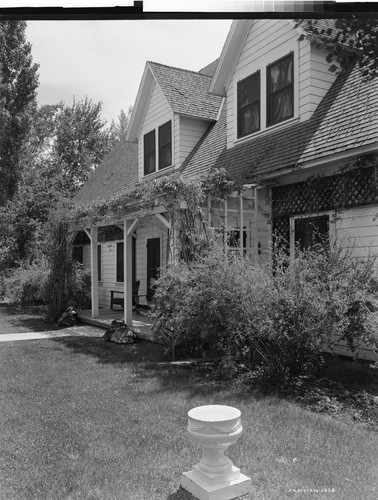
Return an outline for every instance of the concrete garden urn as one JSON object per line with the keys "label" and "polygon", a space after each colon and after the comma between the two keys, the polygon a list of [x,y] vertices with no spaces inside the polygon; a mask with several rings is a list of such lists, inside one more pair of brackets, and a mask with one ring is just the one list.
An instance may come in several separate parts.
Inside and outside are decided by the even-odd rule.
{"label": "concrete garden urn", "polygon": [[193,408],[188,413],[188,432],[193,441],[201,446],[205,450],[199,463],[193,466],[192,471],[182,473],[181,485],[184,489],[200,500],[230,500],[249,492],[251,481],[248,477],[240,473],[240,471],[224,453],[227,448],[238,440],[242,433],[241,412],[237,408],[220,405],[209,405]]}

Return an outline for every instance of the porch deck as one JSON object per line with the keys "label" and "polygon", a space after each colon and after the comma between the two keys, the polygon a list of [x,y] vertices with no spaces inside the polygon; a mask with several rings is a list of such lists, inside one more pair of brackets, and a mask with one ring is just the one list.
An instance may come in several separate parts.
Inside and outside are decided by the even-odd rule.
{"label": "porch deck", "polygon": [[[83,310],[79,312],[79,316],[82,322],[86,324],[90,324],[105,329],[111,324],[112,320],[123,320],[124,316],[123,310],[100,309],[98,317],[92,318],[92,310]],[[132,320],[132,325],[129,325],[137,335],[140,338],[146,340],[153,341],[153,333],[152,328],[154,321],[142,314],[133,313]]]}

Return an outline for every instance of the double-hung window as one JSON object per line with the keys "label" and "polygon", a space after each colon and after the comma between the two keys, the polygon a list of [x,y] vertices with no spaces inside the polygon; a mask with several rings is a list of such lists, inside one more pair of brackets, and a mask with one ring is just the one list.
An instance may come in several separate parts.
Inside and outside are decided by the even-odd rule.
{"label": "double-hung window", "polygon": [[237,134],[239,138],[260,130],[260,73],[259,71],[254,74],[238,82],[237,93],[238,121],[237,127],[238,129]]}
{"label": "double-hung window", "polygon": [[159,150],[159,170],[171,165],[172,161],[171,135],[171,121],[170,121],[160,126],[158,130]]}
{"label": "double-hung window", "polygon": [[[144,135],[144,175],[148,175],[158,170],[164,169],[172,164],[172,122],[168,121],[157,128]],[[156,135],[158,143],[156,146]]]}
{"label": "double-hung window", "polygon": [[293,63],[293,53],[275,62],[267,67],[267,126],[275,124],[294,116]]}
{"label": "double-hung window", "polygon": [[144,135],[144,175],[150,174],[156,170],[156,157],[155,134],[155,130],[152,131]]}

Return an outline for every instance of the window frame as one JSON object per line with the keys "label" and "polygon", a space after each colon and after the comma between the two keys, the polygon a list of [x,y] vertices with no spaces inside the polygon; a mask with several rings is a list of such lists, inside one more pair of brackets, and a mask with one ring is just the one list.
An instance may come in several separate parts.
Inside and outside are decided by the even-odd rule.
{"label": "window frame", "polygon": [[[173,164],[172,163],[172,120],[168,120],[168,121],[158,127],[158,169],[161,170],[168,167]],[[169,147],[169,163],[162,165],[162,149]],[[166,127],[169,126],[169,141],[164,144],[161,144],[164,127]]]}
{"label": "window frame", "polygon": [[[257,132],[261,130],[261,71],[257,69],[257,71],[238,81],[237,84],[237,138],[239,139],[247,136]],[[241,112],[256,105],[256,102],[258,107],[258,127],[254,130],[249,131],[243,134],[241,132]],[[254,100],[247,105],[241,106],[240,102],[241,98],[241,91],[242,85],[246,83],[249,80],[258,76],[258,98]]]}
{"label": "window frame", "polygon": [[[154,129],[149,132],[143,135],[143,149],[144,169],[144,175],[148,175],[155,172],[156,170],[156,129]],[[152,158],[153,160],[153,170],[147,172],[148,168],[148,164],[147,160],[149,159]],[[149,149],[147,147],[147,141],[149,137],[153,138],[153,148]]]}
{"label": "window frame", "polygon": [[[116,283],[124,283],[124,240],[119,240],[115,242],[116,249],[115,262],[115,279]],[[136,268],[137,250],[137,238],[133,234],[132,239],[132,278],[133,282],[136,280],[137,276],[136,277],[137,272]],[[123,278],[122,282],[117,279],[119,278],[118,271],[119,271],[118,267],[122,262],[121,273]],[[119,258],[119,249],[118,245],[122,245],[121,258]]]}
{"label": "window frame", "polygon": [[[278,59],[272,63],[266,66],[266,114],[265,121],[266,129],[273,126],[281,123],[294,117],[295,115],[295,103],[294,101],[295,97],[294,80],[295,75],[294,68],[295,61],[294,60],[294,53],[292,50],[290,53]],[[279,63],[288,58],[291,58],[291,83],[285,86],[274,92],[269,93],[268,86],[269,88],[269,72],[272,67]],[[291,88],[292,108],[292,113],[288,116],[276,121],[269,122],[270,112],[272,105],[271,98],[287,90],[289,88]]]}
{"label": "window frame", "polygon": [[328,239],[330,248],[335,244],[336,232],[336,226],[335,228],[336,221],[335,217],[335,212],[331,211],[324,211],[320,212],[291,216],[289,221],[290,227],[290,255],[293,256],[295,255],[296,242],[295,233],[296,220],[312,219],[316,219],[322,217],[328,217]]}

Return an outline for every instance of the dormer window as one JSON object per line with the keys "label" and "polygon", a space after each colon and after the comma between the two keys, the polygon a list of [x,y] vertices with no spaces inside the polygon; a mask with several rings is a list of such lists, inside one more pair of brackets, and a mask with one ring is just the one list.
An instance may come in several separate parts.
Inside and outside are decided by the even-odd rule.
{"label": "dormer window", "polygon": [[155,130],[152,131],[144,135],[144,175],[150,174],[156,170],[156,158],[155,135]]}
{"label": "dormer window", "polygon": [[294,117],[295,112],[294,65],[294,51],[272,63],[262,68],[247,77],[242,79],[237,82],[236,96],[237,100],[237,114],[236,129],[237,139],[242,139],[257,132],[266,130],[272,126]]}
{"label": "dormer window", "polygon": [[[164,169],[172,164],[172,122],[169,121],[144,135],[144,176],[153,173],[157,170]],[[156,137],[157,135],[158,143],[156,147]]]}
{"label": "dormer window", "polygon": [[267,126],[273,125],[294,116],[293,62],[293,54],[290,55],[283,58],[267,67]]}
{"label": "dormer window", "polygon": [[259,130],[260,128],[260,72],[258,72],[238,82],[237,96],[238,104],[238,137],[243,137]]}
{"label": "dormer window", "polygon": [[158,131],[159,139],[159,170],[171,165],[172,161],[171,132],[171,121],[170,121],[159,127]]}

